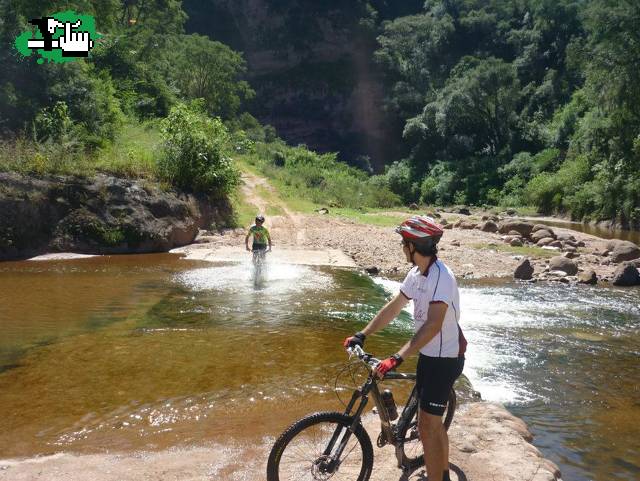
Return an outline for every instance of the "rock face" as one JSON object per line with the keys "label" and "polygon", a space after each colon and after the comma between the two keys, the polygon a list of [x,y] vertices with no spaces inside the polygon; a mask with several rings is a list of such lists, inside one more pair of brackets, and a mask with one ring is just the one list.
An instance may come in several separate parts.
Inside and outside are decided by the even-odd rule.
{"label": "rock face", "polygon": [[511,231],[515,231],[519,233],[523,237],[528,237],[531,233],[534,225],[528,222],[518,221],[505,221],[499,224],[499,232],[503,234],[507,233]]}
{"label": "rock face", "polygon": [[[291,145],[305,144],[314,150],[340,152],[347,159],[356,159],[360,156],[368,156],[374,170],[382,171],[385,161],[394,151],[395,146],[387,140],[391,137],[390,120],[383,108],[384,93],[383,78],[372,62],[375,45],[358,24],[367,15],[366,4],[361,2],[312,2],[295,0],[284,2],[261,0],[210,0],[182,2],[189,17],[186,26],[187,33],[198,33],[222,42],[241,52],[247,63],[247,76],[258,100],[251,111],[262,123],[276,126],[279,135]],[[403,2],[401,6],[386,5],[384,16],[391,20],[397,16],[421,12],[423,2]],[[368,160],[358,164],[367,168]]]}
{"label": "rock face", "polygon": [[514,273],[514,278],[522,280],[529,280],[533,277],[534,269],[529,260],[530,259],[524,259],[517,267]]}
{"label": "rock face", "polygon": [[230,206],[221,200],[214,206],[207,199],[163,190],[134,181],[101,175],[91,179],[59,176],[35,178],[14,174],[0,173],[0,260],[24,258],[50,251],[68,251],[96,254],[161,252],[193,242],[201,227],[209,228],[212,222],[224,223],[230,216]]}
{"label": "rock face", "polygon": [[613,285],[620,286],[633,286],[640,285],[640,273],[634,263],[624,263],[617,268],[614,274],[613,281]]}
{"label": "rock face", "polygon": [[557,256],[550,259],[549,265],[550,271],[562,271],[571,276],[575,275],[578,271],[578,267],[576,263],[572,260],[561,256]]}
{"label": "rock face", "polygon": [[633,243],[634,242],[617,240],[618,241],[611,241],[607,244],[607,248],[611,251],[611,260],[616,263],[633,260],[639,258],[640,258],[640,247]]}

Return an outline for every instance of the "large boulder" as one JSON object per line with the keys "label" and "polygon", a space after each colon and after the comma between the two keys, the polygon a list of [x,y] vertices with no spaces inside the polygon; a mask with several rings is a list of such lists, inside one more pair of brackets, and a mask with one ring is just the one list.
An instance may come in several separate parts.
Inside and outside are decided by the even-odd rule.
{"label": "large boulder", "polygon": [[487,221],[481,224],[480,228],[483,232],[487,232],[494,233],[498,231],[498,226],[495,222],[491,220],[487,220]]}
{"label": "large boulder", "polygon": [[572,235],[567,233],[561,233],[556,236],[557,239],[563,241],[567,241],[576,242],[576,238]]}
{"label": "large boulder", "polygon": [[624,263],[616,269],[613,278],[613,285],[620,286],[633,286],[640,285],[640,273],[637,267],[632,263]]}
{"label": "large boulder", "polygon": [[534,267],[530,263],[529,259],[523,259],[520,263],[516,268],[514,272],[514,279],[528,280],[532,279],[534,271]]}
{"label": "large boulder", "polygon": [[637,245],[632,242],[628,241],[618,241],[614,243],[609,243],[608,246],[611,245],[611,260],[616,263],[633,260],[639,258],[640,258],[640,249]]}
{"label": "large boulder", "polygon": [[557,256],[550,259],[549,266],[550,270],[555,271],[562,271],[571,276],[576,275],[578,271],[578,267],[576,263],[572,260],[562,256]]}
{"label": "large boulder", "polygon": [[551,231],[551,228],[548,226],[541,224],[535,224],[532,229],[532,233],[536,232],[540,230],[546,230]]}
{"label": "large boulder", "polygon": [[546,237],[541,239],[536,242],[536,245],[540,247],[546,246],[555,241],[554,240],[552,237]]}
{"label": "large boulder", "polygon": [[501,234],[505,234],[511,231],[516,231],[523,237],[528,237],[531,233],[534,225],[528,222],[520,221],[504,221],[499,224],[499,231]]}
{"label": "large boulder", "polygon": [[530,237],[532,241],[537,243],[540,240],[544,238],[555,238],[554,233],[550,230],[545,229],[541,229],[533,232],[532,233]]}
{"label": "large boulder", "polygon": [[459,227],[462,229],[469,230],[475,229],[477,225],[476,223],[471,221],[464,220],[460,223]]}

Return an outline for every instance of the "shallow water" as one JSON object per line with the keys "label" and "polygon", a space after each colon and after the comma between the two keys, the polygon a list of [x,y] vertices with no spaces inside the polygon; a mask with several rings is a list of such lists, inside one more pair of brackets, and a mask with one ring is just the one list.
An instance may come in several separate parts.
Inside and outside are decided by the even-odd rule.
{"label": "shallow water", "polygon": [[606,239],[616,239],[630,241],[640,245],[640,231],[636,230],[618,229],[608,228],[592,224],[568,221],[560,220],[538,219],[532,219],[533,222],[550,226],[551,227],[558,227],[581,232]]}
{"label": "shallow water", "polygon": [[[166,255],[100,257],[73,261],[0,263],[0,267],[0,443],[0,457],[25,456],[67,450],[85,452],[148,449],[226,440],[231,436],[256,441],[279,434],[288,423],[312,410],[341,408],[333,386],[345,400],[353,383],[344,368],[346,359],[340,345],[342,338],[362,327],[398,286],[397,282],[363,276],[353,271],[270,264],[264,278],[256,280],[249,263],[216,265],[189,261]],[[640,373],[640,310],[637,290],[474,284],[461,287],[462,321],[469,344],[465,373],[486,399],[501,401],[527,422],[536,436],[535,444],[560,465],[565,480],[637,479],[640,475]],[[411,317],[405,312],[387,331],[367,341],[367,348],[381,355],[393,353],[411,332]],[[394,386],[400,400],[406,387]]]}

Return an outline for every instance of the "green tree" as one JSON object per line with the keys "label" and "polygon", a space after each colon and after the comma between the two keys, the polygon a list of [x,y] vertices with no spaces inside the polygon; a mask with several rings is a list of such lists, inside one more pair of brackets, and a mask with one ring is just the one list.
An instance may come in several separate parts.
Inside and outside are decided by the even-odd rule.
{"label": "green tree", "polygon": [[168,73],[174,80],[184,98],[189,99],[203,98],[208,113],[227,119],[234,117],[239,111],[243,101],[250,99],[254,96],[254,92],[246,81],[242,80],[241,76],[246,72],[246,64],[241,55],[220,42],[215,42],[204,36],[194,34],[179,37],[175,39],[171,48],[167,52],[171,57],[172,65],[168,67]]}

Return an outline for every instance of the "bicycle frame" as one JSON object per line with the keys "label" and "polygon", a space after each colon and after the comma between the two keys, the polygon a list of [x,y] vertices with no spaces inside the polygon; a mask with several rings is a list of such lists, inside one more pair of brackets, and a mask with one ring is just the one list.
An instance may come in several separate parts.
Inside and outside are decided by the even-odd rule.
{"label": "bicycle frame", "polygon": [[[354,418],[349,430],[344,436],[335,454],[336,459],[340,459],[350,437],[360,423],[361,416],[371,396],[374,402],[381,421],[381,436],[382,444],[378,443],[379,447],[389,443],[394,446],[399,468],[406,473],[414,470],[415,466],[404,466],[403,459],[402,443],[397,434],[406,424],[411,422],[415,414],[417,406],[417,394],[415,386],[396,424],[392,424],[386,407],[383,401],[378,385],[378,381],[374,374],[370,374],[367,380],[361,388],[355,390],[343,414]],[[385,379],[392,380],[404,380],[415,381],[417,375],[405,373],[390,372],[386,374]],[[335,444],[340,434],[340,428],[334,434],[323,454],[328,456]],[[353,409],[360,398],[359,404],[353,413]]]}

